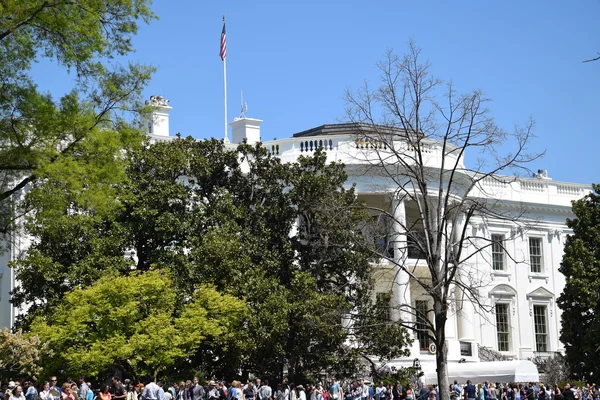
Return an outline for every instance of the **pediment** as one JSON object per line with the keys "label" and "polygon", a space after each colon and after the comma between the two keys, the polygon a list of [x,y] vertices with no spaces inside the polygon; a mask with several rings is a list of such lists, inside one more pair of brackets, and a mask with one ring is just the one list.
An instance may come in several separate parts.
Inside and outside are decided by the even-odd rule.
{"label": "pediment", "polygon": [[545,288],[544,287],[540,287],[527,294],[527,298],[543,298],[547,299],[555,297],[554,296],[554,294]]}
{"label": "pediment", "polygon": [[495,297],[500,298],[513,297],[517,295],[517,294],[516,290],[509,285],[505,284],[501,284],[496,286],[489,292],[489,295]]}

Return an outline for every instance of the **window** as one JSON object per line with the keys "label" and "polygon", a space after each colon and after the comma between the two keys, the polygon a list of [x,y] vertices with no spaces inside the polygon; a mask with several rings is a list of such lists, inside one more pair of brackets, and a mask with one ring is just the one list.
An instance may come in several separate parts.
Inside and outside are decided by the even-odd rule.
{"label": "window", "polygon": [[378,315],[382,322],[391,322],[390,302],[391,304],[391,294],[387,292],[376,293],[376,303]]}
{"label": "window", "polygon": [[461,342],[463,341],[459,342],[460,346],[460,350],[461,356],[467,356],[471,357],[472,355],[472,344],[469,342]]}
{"label": "window", "polygon": [[152,122],[148,122],[148,132],[149,134],[153,134],[153,126]]}
{"label": "window", "polygon": [[375,256],[379,258],[385,257],[389,258],[393,258],[393,236],[388,234],[390,225],[385,215],[372,216],[372,222],[363,229],[364,233],[372,242],[374,244]]}
{"label": "window", "polygon": [[548,351],[548,331],[547,326],[546,313],[547,307],[544,305],[533,305],[534,323],[536,352],[544,352]]}
{"label": "window", "polygon": [[425,233],[421,230],[415,230],[410,232],[407,236],[407,246],[408,248],[407,255],[409,259],[419,259],[421,260],[425,258],[426,254],[419,245],[419,243],[423,244],[425,240]]}
{"label": "window", "polygon": [[428,350],[430,343],[430,339],[428,334],[429,328],[429,323],[427,317],[429,309],[427,301],[418,300],[414,302],[417,315],[417,322],[416,326],[417,336],[421,350]]}
{"label": "window", "polygon": [[498,351],[509,351],[510,334],[509,323],[509,305],[507,304],[497,303],[495,306],[496,321],[497,337],[498,347]]}
{"label": "window", "polygon": [[530,265],[530,269],[532,273],[541,273],[543,265],[542,264],[542,238],[529,238],[529,245]]}
{"label": "window", "polygon": [[501,271],[505,269],[505,263],[504,259],[505,255],[503,244],[504,239],[504,235],[496,234],[492,234],[491,236],[492,252],[491,250],[492,256],[492,266],[494,271]]}

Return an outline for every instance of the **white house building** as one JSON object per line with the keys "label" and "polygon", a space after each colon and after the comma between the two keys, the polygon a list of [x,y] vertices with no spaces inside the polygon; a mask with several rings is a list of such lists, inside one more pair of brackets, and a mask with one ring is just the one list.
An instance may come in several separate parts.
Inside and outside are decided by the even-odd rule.
{"label": "white house building", "polygon": [[[545,357],[564,350],[559,338],[561,314],[555,301],[565,286],[564,277],[558,272],[566,236],[570,232],[566,225],[566,219],[572,216],[571,201],[582,197],[591,190],[591,185],[561,182],[550,179],[545,171],[541,171],[532,178],[485,179],[482,183],[486,193],[480,196],[493,196],[501,207],[523,206],[527,212],[526,217],[533,222],[527,229],[500,219],[477,220],[468,227],[475,235],[487,238],[492,245],[474,257],[474,264],[481,279],[480,297],[489,307],[483,310],[466,301],[460,310],[451,313],[446,327],[449,362],[479,362],[500,355],[507,359],[530,359],[537,356]],[[321,147],[326,153],[329,161],[341,161],[346,165],[349,178],[347,185],[355,185],[359,198],[369,205],[386,210],[398,220],[410,221],[416,217],[416,207],[412,202],[399,200],[394,196],[396,185],[387,177],[364,174],[364,157],[378,144],[362,142],[357,138],[356,124],[325,125],[294,134],[288,138],[262,142],[263,146],[283,161],[295,161],[300,155],[310,155]],[[391,318],[398,318],[398,305],[403,302],[418,310],[428,310],[431,305],[429,297],[404,273],[399,273],[390,262],[385,259],[374,263],[377,279],[375,295],[390,302]],[[16,248],[0,257],[0,326],[12,326],[14,312],[9,302],[9,292],[14,284],[12,272],[6,267],[9,260],[17,256],[21,248]],[[169,140],[173,138],[169,131],[169,112],[171,108],[161,96],[153,96],[148,103],[157,107],[154,117],[144,123],[151,141]],[[249,118],[239,118],[230,123],[232,130],[231,149],[244,140],[250,143],[260,142],[260,120]],[[425,334],[416,333],[410,357],[396,362],[403,366],[417,358],[423,364],[434,363],[435,352]],[[440,161],[442,154],[439,144],[432,142],[427,145],[428,162],[434,165]],[[406,262],[413,263],[416,271],[421,268],[426,272],[426,264],[409,249]]]}

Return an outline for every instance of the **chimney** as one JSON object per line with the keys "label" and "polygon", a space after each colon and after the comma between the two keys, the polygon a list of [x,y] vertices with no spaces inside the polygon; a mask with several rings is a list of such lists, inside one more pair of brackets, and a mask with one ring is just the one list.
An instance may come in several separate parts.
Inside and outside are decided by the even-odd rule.
{"label": "chimney", "polygon": [[229,124],[232,128],[232,143],[236,144],[240,144],[246,139],[247,143],[251,145],[261,141],[260,132],[260,124],[264,121],[256,119],[247,118],[235,118],[233,122]]}
{"label": "chimney", "polygon": [[153,108],[149,116],[145,118],[143,124],[147,134],[153,136],[169,137],[169,113],[172,108],[168,105],[169,101],[163,98],[163,96],[151,96],[150,99],[145,101],[145,105]]}

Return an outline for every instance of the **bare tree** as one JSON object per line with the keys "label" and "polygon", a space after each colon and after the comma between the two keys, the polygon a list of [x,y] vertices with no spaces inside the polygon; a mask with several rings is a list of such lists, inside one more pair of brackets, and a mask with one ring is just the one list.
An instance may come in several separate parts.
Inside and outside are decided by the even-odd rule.
{"label": "bare tree", "polygon": [[[384,246],[379,246],[377,257],[384,258],[395,267],[393,286],[398,324],[426,335],[436,347],[436,361],[440,398],[450,398],[447,363],[446,321],[452,312],[474,312],[465,308],[469,305],[480,311],[490,307],[481,299],[480,290],[488,283],[475,262],[477,255],[490,250],[493,242],[479,227],[491,220],[502,220],[525,229],[522,208],[499,207],[499,201],[488,188],[496,186],[509,185],[519,173],[529,172],[526,165],[542,155],[529,152],[528,145],[532,138],[533,120],[509,133],[497,126],[487,107],[489,101],[480,90],[459,95],[452,82],[446,84],[430,75],[429,62],[420,62],[420,48],[410,41],[407,55],[398,58],[391,50],[378,65],[381,75],[381,83],[372,89],[367,82],[359,89],[346,91],[347,115],[356,125],[357,164],[365,166],[361,172],[371,177],[381,177],[393,195],[391,208],[371,207],[371,211],[383,215],[394,232]],[[427,310],[410,304],[409,294],[412,281],[431,299],[432,306]],[[412,213],[417,218],[407,218],[406,204],[410,204]],[[466,153],[475,158],[467,165],[464,160]],[[507,238],[495,245],[504,247]]]}
{"label": "bare tree", "polygon": [[598,56],[595,57],[590,59],[583,60],[582,62],[590,62],[600,60],[600,52],[597,52]]}

